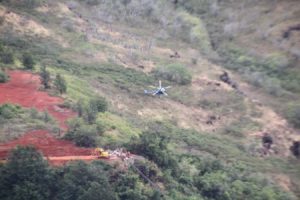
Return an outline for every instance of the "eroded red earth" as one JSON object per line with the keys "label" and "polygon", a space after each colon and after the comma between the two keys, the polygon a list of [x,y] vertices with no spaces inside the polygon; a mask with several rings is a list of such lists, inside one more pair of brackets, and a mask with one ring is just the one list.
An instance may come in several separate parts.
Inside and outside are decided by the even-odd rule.
{"label": "eroded red earth", "polygon": [[70,156],[76,156],[78,155],[83,156],[87,156],[92,155],[92,153],[93,149],[76,147],[72,142],[63,140],[59,140],[54,137],[46,130],[37,130],[26,133],[22,136],[16,140],[11,141],[3,144],[0,144],[0,158],[4,158],[8,156],[9,151],[14,148],[18,145],[25,146],[31,145],[35,147],[42,152],[45,156],[49,157]]}
{"label": "eroded red earth", "polygon": [[10,71],[9,74],[10,78],[10,82],[0,84],[0,104],[7,103],[19,104],[24,107],[30,108],[33,107],[41,111],[48,111],[59,123],[62,128],[66,129],[67,127],[65,121],[71,117],[75,116],[77,114],[70,110],[60,107],[63,103],[63,99],[59,98],[60,97],[49,96],[49,94],[43,91],[39,91],[40,86],[41,88],[40,80],[39,76],[32,74],[28,72],[20,71]]}
{"label": "eroded red earth", "polygon": [[[69,110],[58,106],[63,103],[63,99],[57,97],[49,96],[47,92],[39,91],[40,85],[41,87],[39,76],[23,71],[9,71],[10,81],[6,83],[0,84],[0,104],[7,103],[19,104],[24,107],[30,108],[33,107],[41,111],[47,110],[59,123],[60,127],[64,129],[68,128],[65,124],[66,120],[76,115],[77,114]],[[73,143],[63,140],[58,140],[46,130],[36,130],[24,134],[24,135],[16,140],[5,143],[0,145],[0,159],[4,159],[7,158],[9,151],[19,145],[24,146],[32,145],[38,149],[48,159],[50,163],[56,165],[63,164],[71,160],[83,160],[90,161],[96,159],[96,157],[92,155],[92,149],[76,147]]]}

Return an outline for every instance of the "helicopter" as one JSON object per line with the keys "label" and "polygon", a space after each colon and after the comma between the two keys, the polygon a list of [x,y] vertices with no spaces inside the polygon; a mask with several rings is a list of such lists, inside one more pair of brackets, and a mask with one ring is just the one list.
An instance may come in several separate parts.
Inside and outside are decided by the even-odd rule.
{"label": "helicopter", "polygon": [[168,96],[168,94],[166,93],[166,89],[171,88],[171,86],[163,87],[162,88],[161,80],[159,80],[159,85],[158,87],[154,86],[150,86],[148,87],[155,88],[155,90],[144,90],[144,93],[147,94],[158,95],[160,98],[161,96],[162,95]]}

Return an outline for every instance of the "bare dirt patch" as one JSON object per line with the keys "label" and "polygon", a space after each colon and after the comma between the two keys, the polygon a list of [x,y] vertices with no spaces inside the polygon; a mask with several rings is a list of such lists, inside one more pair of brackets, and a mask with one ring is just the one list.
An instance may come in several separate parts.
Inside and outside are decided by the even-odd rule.
{"label": "bare dirt patch", "polygon": [[[46,157],[72,156],[70,160],[75,160],[77,156],[88,156],[92,155],[92,150],[94,149],[88,148],[84,148],[76,147],[72,142],[63,140],[58,140],[46,130],[35,130],[37,131],[32,131],[25,134],[18,139],[4,144],[0,144],[0,160],[4,159],[8,156],[9,152],[17,146],[25,146],[32,145]],[[65,162],[68,159],[64,159]]]}
{"label": "bare dirt patch", "polygon": [[62,128],[65,129],[67,128],[65,121],[70,118],[75,116],[77,114],[71,111],[71,110],[59,107],[63,103],[63,99],[59,98],[60,97],[49,96],[48,93],[41,91],[37,91],[40,87],[40,80],[38,75],[35,75],[28,72],[20,71],[9,71],[10,81],[6,83],[0,85],[0,104],[7,103],[18,104],[24,107],[31,108],[31,107],[35,108],[40,111],[46,111],[57,120]]}
{"label": "bare dirt patch", "polygon": [[[65,121],[71,117],[75,116],[75,113],[70,110],[58,106],[63,103],[63,99],[57,97],[49,96],[46,92],[38,91],[39,87],[41,86],[39,76],[23,71],[9,71],[10,79],[9,83],[0,84],[0,104],[7,103],[11,103],[18,104],[25,107],[33,107],[41,111],[47,110],[54,118],[58,120],[60,127],[65,129],[67,128]],[[19,145],[22,146],[33,146],[42,153],[51,165],[62,165],[75,160],[81,160],[88,162],[98,159],[97,156],[93,156],[94,148],[84,148],[76,147],[73,143],[69,141],[56,139],[55,137],[46,130],[35,130],[26,133],[18,139],[6,143],[0,144],[0,160],[5,160],[12,149]],[[121,160],[117,157],[113,156],[107,160],[112,163],[121,162]]]}
{"label": "bare dirt patch", "polygon": [[0,158],[5,158],[10,150],[14,148],[18,145],[26,146],[30,145],[34,146],[46,156],[74,156],[79,155],[83,156],[86,155],[91,155],[92,153],[92,149],[88,148],[80,148],[75,146],[72,142],[63,140],[59,140],[57,139],[47,131],[45,130],[35,130],[37,131],[32,131],[27,133],[18,139],[13,141],[8,142],[4,144],[0,144]]}

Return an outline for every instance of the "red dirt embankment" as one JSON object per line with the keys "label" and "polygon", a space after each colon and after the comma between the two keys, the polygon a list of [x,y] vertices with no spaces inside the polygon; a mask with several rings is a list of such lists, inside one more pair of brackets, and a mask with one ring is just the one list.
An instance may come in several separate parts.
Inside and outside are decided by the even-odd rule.
{"label": "red dirt embankment", "polygon": [[25,134],[16,140],[11,141],[3,144],[0,144],[0,158],[4,158],[8,156],[9,151],[19,145],[26,146],[31,145],[35,147],[42,152],[45,156],[49,157],[70,156],[78,156],[76,155],[85,156],[92,155],[92,153],[93,149],[89,148],[84,148],[76,147],[72,142],[63,140],[59,140],[55,138],[46,130],[35,130],[37,131],[32,131]]}
{"label": "red dirt embankment", "polygon": [[9,71],[10,81],[6,83],[0,84],[0,104],[7,103],[11,103],[18,104],[24,107],[30,108],[33,107],[41,111],[48,111],[50,115],[54,117],[58,121],[61,128],[66,129],[67,127],[65,121],[70,118],[75,116],[77,114],[70,110],[59,107],[59,105],[63,104],[63,99],[59,98],[60,97],[49,96],[49,94],[45,92],[37,90],[41,87],[40,79],[38,75],[35,75],[28,72],[20,71]]}
{"label": "red dirt embankment", "polygon": [[[61,128],[66,129],[67,127],[65,123],[66,120],[76,115],[77,114],[67,109],[63,109],[58,106],[63,103],[63,99],[57,97],[49,96],[46,92],[38,91],[41,85],[40,80],[38,75],[34,75],[28,72],[20,71],[9,71],[10,81],[6,83],[0,84],[0,104],[7,103],[11,103],[18,104],[24,107],[33,107],[41,111],[47,110],[59,123]],[[24,146],[31,145],[35,147],[47,158],[52,165],[61,165],[73,160],[80,160],[91,161],[97,159],[95,156],[91,156],[93,149],[76,147],[73,143],[63,140],[58,140],[46,130],[36,130],[24,134],[23,136],[16,140],[5,143],[0,145],[0,160],[7,158],[9,151],[19,145]]]}

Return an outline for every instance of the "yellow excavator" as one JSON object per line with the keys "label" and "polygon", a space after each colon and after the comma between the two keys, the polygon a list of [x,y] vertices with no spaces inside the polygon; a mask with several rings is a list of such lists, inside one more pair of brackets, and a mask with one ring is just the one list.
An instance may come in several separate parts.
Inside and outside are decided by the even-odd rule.
{"label": "yellow excavator", "polygon": [[101,148],[95,148],[94,152],[95,153],[93,154],[99,158],[104,158],[108,159],[110,156],[109,152],[108,152]]}

